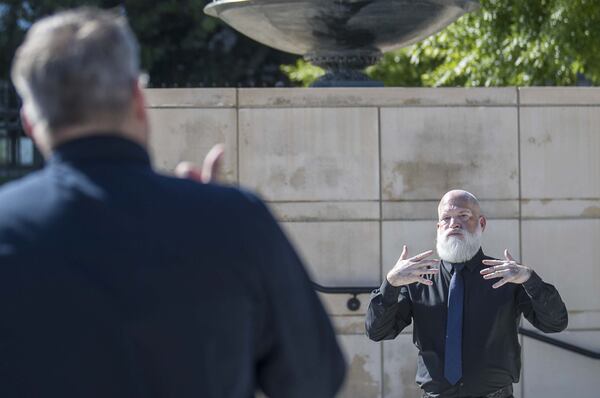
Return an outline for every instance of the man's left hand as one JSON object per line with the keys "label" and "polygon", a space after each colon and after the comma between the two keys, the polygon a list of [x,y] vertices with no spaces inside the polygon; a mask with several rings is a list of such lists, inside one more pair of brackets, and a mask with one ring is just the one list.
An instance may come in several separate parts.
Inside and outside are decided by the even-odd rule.
{"label": "man's left hand", "polygon": [[529,267],[517,263],[510,254],[506,248],[504,254],[506,260],[483,260],[482,263],[490,267],[481,270],[479,274],[482,274],[484,279],[503,278],[494,284],[491,286],[495,289],[500,287],[507,283],[521,284],[525,282],[530,278],[532,271]]}

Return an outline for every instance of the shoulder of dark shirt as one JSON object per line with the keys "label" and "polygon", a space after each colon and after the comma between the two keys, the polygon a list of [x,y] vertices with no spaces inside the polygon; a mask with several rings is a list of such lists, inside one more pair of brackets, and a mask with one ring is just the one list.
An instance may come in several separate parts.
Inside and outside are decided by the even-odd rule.
{"label": "shoulder of dark shirt", "polygon": [[191,180],[160,174],[156,174],[165,189],[171,189],[183,199],[192,202],[203,204],[210,203],[225,210],[258,210],[266,209],[264,202],[257,194],[246,189],[214,183],[204,184]]}
{"label": "shoulder of dark shirt", "polygon": [[[192,180],[151,172],[146,175],[143,190],[145,194],[166,200],[165,206],[176,206],[188,212],[190,218],[205,215],[212,212],[215,217],[241,222],[260,218],[264,219],[270,215],[264,202],[255,194],[247,190],[218,184],[203,184]],[[18,180],[4,184],[0,189],[0,230],[13,227],[17,219],[26,219],[29,226],[40,221],[40,215],[56,211],[55,204],[48,203],[49,188],[53,186],[53,178],[47,168],[32,173]]]}
{"label": "shoulder of dark shirt", "polygon": [[43,196],[45,185],[46,170],[42,169],[31,173],[19,179],[8,182],[0,186],[0,216],[0,222],[8,216],[13,214],[18,210],[27,206],[29,201],[38,201],[43,200]]}
{"label": "shoulder of dark shirt", "polygon": [[34,187],[42,180],[46,169],[42,169],[30,173],[18,179],[7,182],[0,186],[0,199],[4,200],[7,195],[18,193],[22,190]]}
{"label": "shoulder of dark shirt", "polygon": [[156,173],[160,189],[168,191],[168,198],[173,201],[170,206],[177,206],[184,211],[189,222],[207,223],[235,234],[243,235],[251,239],[257,238],[257,234],[262,233],[270,235],[275,227],[275,219],[264,202],[257,194],[246,189],[214,183],[205,184],[194,181]]}

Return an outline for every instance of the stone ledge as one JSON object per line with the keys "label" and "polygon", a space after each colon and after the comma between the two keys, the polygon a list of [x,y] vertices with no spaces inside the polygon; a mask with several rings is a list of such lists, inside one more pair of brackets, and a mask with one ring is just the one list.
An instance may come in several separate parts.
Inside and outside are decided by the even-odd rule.
{"label": "stone ledge", "polygon": [[557,106],[580,105],[593,105],[600,106],[600,88],[592,87],[524,87],[518,89],[519,93],[519,103],[523,106],[533,106],[540,105],[544,106],[553,105]]}
{"label": "stone ledge", "polygon": [[391,87],[389,88],[275,88],[239,89],[239,107],[267,108],[292,107],[364,107],[431,106],[517,106],[517,88],[401,88]]}
{"label": "stone ledge", "polygon": [[237,96],[236,89],[232,88],[216,88],[212,89],[204,88],[184,88],[162,89],[144,89],[148,108],[232,108],[236,107],[237,101]]}

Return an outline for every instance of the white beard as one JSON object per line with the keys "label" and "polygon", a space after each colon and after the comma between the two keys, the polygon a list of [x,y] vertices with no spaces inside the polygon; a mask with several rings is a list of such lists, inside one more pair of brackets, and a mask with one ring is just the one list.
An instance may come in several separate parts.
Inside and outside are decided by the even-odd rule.
{"label": "white beard", "polygon": [[[444,232],[438,231],[436,242],[436,249],[439,256],[444,261],[452,263],[463,263],[474,257],[481,247],[481,241],[482,229],[479,223],[476,230],[473,234],[465,230],[461,230],[463,234],[463,239],[457,236],[446,236]],[[447,232],[452,232],[451,230]]]}

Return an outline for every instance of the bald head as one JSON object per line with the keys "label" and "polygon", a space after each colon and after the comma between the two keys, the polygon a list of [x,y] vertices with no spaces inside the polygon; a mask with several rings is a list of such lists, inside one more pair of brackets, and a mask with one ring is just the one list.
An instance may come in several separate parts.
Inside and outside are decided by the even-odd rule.
{"label": "bald head", "polygon": [[463,190],[453,190],[446,193],[442,198],[438,207],[438,215],[436,248],[440,257],[444,260],[453,263],[458,263],[466,261],[472,258],[479,251],[481,244],[481,235],[486,226],[486,219],[481,213],[479,202],[473,194]]}
{"label": "bald head", "polygon": [[440,201],[438,208],[438,217],[441,218],[442,210],[449,207],[464,208],[468,209],[472,212],[475,217],[479,217],[481,214],[481,210],[480,205],[478,199],[474,195],[467,191],[463,190],[451,190],[444,195]]}

